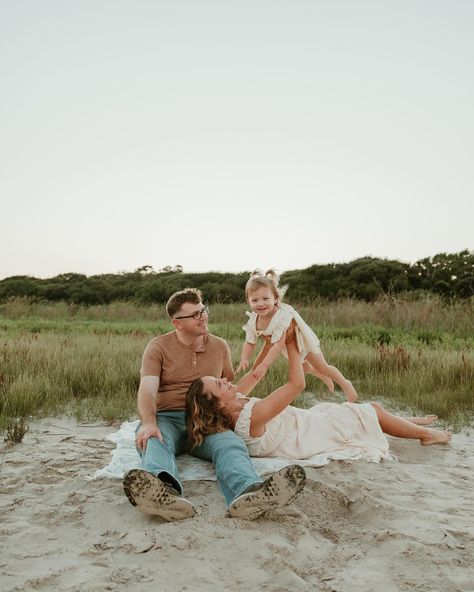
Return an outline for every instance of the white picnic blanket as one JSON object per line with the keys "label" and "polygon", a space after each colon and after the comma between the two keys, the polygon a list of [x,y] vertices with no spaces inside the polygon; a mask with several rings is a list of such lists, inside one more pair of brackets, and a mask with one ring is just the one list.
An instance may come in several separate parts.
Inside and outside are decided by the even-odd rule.
{"label": "white picnic blanket", "polygon": [[[119,430],[107,436],[107,439],[117,444],[111,453],[112,457],[108,465],[98,470],[90,477],[91,479],[104,478],[122,479],[125,473],[134,468],[141,468],[141,459],[135,447],[135,431],[138,424],[138,420],[131,422],[123,422]],[[177,457],[177,465],[180,477],[183,481],[192,480],[216,480],[214,465],[210,462],[196,458],[186,453]],[[295,463],[294,459],[274,458],[251,458],[258,475],[271,473],[281,468]],[[332,460],[338,460],[337,455],[333,452],[329,458],[327,454],[320,454],[304,460],[296,461],[303,466],[319,467],[326,465]],[[340,460],[348,460],[347,455],[341,455]]]}

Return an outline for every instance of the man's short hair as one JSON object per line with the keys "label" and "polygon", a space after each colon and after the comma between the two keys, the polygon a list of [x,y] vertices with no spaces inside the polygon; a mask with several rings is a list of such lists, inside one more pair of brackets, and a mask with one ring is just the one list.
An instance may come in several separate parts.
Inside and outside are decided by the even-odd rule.
{"label": "man's short hair", "polygon": [[202,294],[200,290],[192,288],[189,288],[176,292],[170,297],[166,305],[166,309],[168,316],[172,319],[176,313],[180,310],[182,305],[185,303],[199,304],[202,303]]}

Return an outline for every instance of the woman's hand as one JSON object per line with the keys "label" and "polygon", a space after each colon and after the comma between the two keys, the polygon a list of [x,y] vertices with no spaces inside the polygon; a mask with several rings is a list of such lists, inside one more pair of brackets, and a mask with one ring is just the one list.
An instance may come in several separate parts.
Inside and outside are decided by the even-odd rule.
{"label": "woman's hand", "polygon": [[268,365],[263,363],[260,363],[252,372],[252,376],[257,380],[261,380],[265,375],[268,369]]}
{"label": "woman's hand", "polygon": [[286,332],[285,340],[285,344],[291,343],[292,341],[296,341],[296,323],[294,319],[293,319],[290,324]]}

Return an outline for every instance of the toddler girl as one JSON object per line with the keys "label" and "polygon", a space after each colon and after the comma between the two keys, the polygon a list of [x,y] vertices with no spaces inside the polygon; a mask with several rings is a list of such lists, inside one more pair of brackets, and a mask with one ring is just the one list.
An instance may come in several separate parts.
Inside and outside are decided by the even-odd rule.
{"label": "toddler girl", "polygon": [[285,340],[285,333],[293,320],[296,325],[296,340],[305,372],[309,373],[321,379],[328,387],[331,393],[334,389],[334,381],[339,385],[350,402],[357,400],[357,394],[351,382],[345,378],[336,367],[328,365],[321,351],[319,339],[296,311],[291,306],[281,302],[288,286],[278,287],[279,277],[272,269],[264,273],[257,269],[251,275],[245,287],[245,297],[252,311],[246,313],[250,318],[243,328],[246,334],[246,341],[243,347],[240,361],[237,373],[247,368],[259,336],[263,337],[265,343],[254,364],[252,374],[258,381],[262,378],[280,353],[286,355]]}

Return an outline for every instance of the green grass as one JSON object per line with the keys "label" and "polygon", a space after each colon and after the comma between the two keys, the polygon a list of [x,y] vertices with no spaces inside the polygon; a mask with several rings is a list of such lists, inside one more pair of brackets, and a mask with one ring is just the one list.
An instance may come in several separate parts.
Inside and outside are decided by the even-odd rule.
{"label": "green grass", "polygon": [[[0,305],[0,428],[4,428],[13,418],[68,413],[82,420],[102,419],[109,422],[136,417],[136,400],[141,356],[149,338],[172,329],[162,307],[122,303],[86,308],[63,304],[30,304],[22,299]],[[434,413],[455,426],[470,424],[474,415],[474,323],[471,302],[458,303],[448,307],[439,301],[424,302],[379,302],[370,304],[351,301],[335,303],[319,303],[299,310],[319,335],[325,358],[352,380],[359,393],[361,401],[382,400],[391,407],[411,412]],[[214,305],[211,310],[211,331],[227,340],[231,348],[234,363],[239,362],[246,306],[242,305]],[[306,407],[318,400],[344,400],[341,394],[330,395],[320,381],[308,376],[306,392],[295,403]],[[286,381],[286,362],[280,358],[270,370],[265,380],[255,391],[255,396],[263,396]]]}
{"label": "green grass", "polygon": [[1,416],[9,417],[50,415],[68,411],[81,418],[91,419],[99,416],[107,420],[122,419],[133,414],[137,386],[141,352],[148,340],[142,336],[98,335],[63,335],[48,333],[44,334],[23,334],[5,341],[0,350]]}

